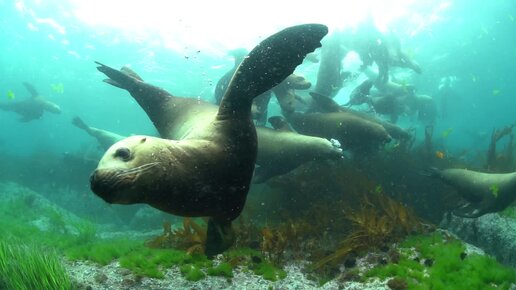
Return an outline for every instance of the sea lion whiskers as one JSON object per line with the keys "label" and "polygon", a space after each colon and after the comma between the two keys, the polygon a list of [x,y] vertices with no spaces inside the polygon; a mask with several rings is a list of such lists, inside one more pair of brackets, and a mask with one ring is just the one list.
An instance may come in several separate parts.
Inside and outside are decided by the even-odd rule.
{"label": "sea lion whiskers", "polygon": [[150,162],[134,168],[120,170],[116,175],[117,177],[121,177],[132,174],[139,175],[144,172],[162,163],[160,162]]}

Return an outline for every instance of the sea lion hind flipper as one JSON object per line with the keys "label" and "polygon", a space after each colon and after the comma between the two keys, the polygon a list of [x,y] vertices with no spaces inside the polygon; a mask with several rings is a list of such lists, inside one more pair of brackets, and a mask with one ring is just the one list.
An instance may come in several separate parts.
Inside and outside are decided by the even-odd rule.
{"label": "sea lion hind flipper", "polygon": [[435,167],[427,167],[429,168],[422,169],[418,171],[419,174],[423,176],[430,177],[438,177],[440,174],[440,170]]}
{"label": "sea lion hind flipper", "polygon": [[76,116],[77,117],[74,117],[72,121],[73,125],[74,125],[79,128],[84,130],[88,130],[89,128],[80,117]]}
{"label": "sea lion hind flipper", "polygon": [[232,246],[235,240],[235,233],[233,229],[230,221],[217,221],[210,217],[208,221],[205,251],[206,256],[210,258],[216,255],[221,253],[227,249]]}
{"label": "sea lion hind flipper", "polygon": [[132,91],[136,84],[139,80],[131,75],[121,70],[117,70],[99,62],[94,63],[98,64],[97,69],[98,70],[106,75],[110,79],[105,79],[104,82],[123,89],[130,91]]}
{"label": "sea lion hind flipper", "polygon": [[254,48],[242,62],[233,76],[231,81],[222,99],[218,116],[221,117],[233,115],[238,112],[244,112],[249,115],[252,99],[277,85],[294,72],[295,68],[301,63],[306,55],[321,46],[320,40],[327,34],[328,29],[325,25],[319,24],[304,24],[287,28],[267,38]]}
{"label": "sea lion hind flipper", "polygon": [[38,96],[39,95],[37,91],[36,90],[33,85],[27,82],[23,82],[24,85],[31,95],[32,98],[34,98]]}
{"label": "sea lion hind flipper", "polygon": [[476,218],[485,214],[487,211],[478,207],[478,204],[468,203],[452,211],[452,214],[459,217],[468,218]]}

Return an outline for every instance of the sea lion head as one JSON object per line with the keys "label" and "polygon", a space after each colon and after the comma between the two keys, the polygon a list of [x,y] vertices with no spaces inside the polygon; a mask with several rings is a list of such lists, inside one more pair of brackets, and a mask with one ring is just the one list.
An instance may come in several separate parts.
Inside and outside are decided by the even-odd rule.
{"label": "sea lion head", "polygon": [[100,161],[97,168],[90,177],[90,187],[94,193],[109,203],[124,204],[129,204],[145,202],[145,195],[162,175],[159,170],[161,146],[163,139],[147,136],[131,136],[120,141],[112,145],[106,152]]}
{"label": "sea lion head", "polygon": [[61,112],[61,107],[56,104],[52,102],[44,100],[41,100],[43,104],[44,110],[48,111],[49,112],[56,114],[60,114]]}
{"label": "sea lion head", "polygon": [[311,82],[307,79],[301,75],[291,74],[281,83],[275,88],[273,90],[283,111],[287,112],[291,112],[295,111],[297,103],[305,103],[302,97],[298,96],[295,92],[297,90],[308,90],[311,86]]}
{"label": "sea lion head", "polygon": [[306,90],[310,88],[312,83],[303,76],[294,74],[289,75],[284,81],[288,87],[288,88],[296,90]]}

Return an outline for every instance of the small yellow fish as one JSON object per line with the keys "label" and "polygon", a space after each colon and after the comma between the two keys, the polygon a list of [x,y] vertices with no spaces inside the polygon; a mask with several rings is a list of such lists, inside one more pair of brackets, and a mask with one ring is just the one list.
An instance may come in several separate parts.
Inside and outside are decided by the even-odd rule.
{"label": "small yellow fish", "polygon": [[13,91],[12,90],[8,90],[7,93],[7,97],[9,100],[13,100],[15,99],[15,95]]}
{"label": "small yellow fish", "polygon": [[442,132],[442,136],[443,138],[447,138],[453,131],[453,128],[448,128],[448,129]]}
{"label": "small yellow fish", "polygon": [[499,95],[501,91],[497,89],[495,89],[492,91],[492,95],[495,96]]}
{"label": "small yellow fish", "polygon": [[496,184],[492,184],[494,185],[491,185],[489,189],[495,198],[499,197],[498,196],[499,190],[499,186]]}
{"label": "small yellow fish", "polygon": [[440,159],[444,159],[445,155],[445,153],[441,151],[436,151],[435,156],[436,154],[436,157]]}
{"label": "small yellow fish", "polygon": [[64,85],[61,83],[57,83],[59,84],[51,84],[51,87],[53,91],[57,93],[62,94],[64,93]]}

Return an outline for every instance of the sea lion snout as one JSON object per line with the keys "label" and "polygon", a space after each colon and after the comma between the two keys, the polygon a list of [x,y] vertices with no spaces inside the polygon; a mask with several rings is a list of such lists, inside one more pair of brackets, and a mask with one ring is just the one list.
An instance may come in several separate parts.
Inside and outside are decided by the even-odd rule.
{"label": "sea lion snout", "polygon": [[96,169],[90,176],[90,187],[93,192],[98,196],[105,200],[105,201],[109,203],[115,202],[109,197],[113,195],[113,193],[120,189],[120,188],[123,183],[116,179],[116,173],[112,171],[102,170]]}

